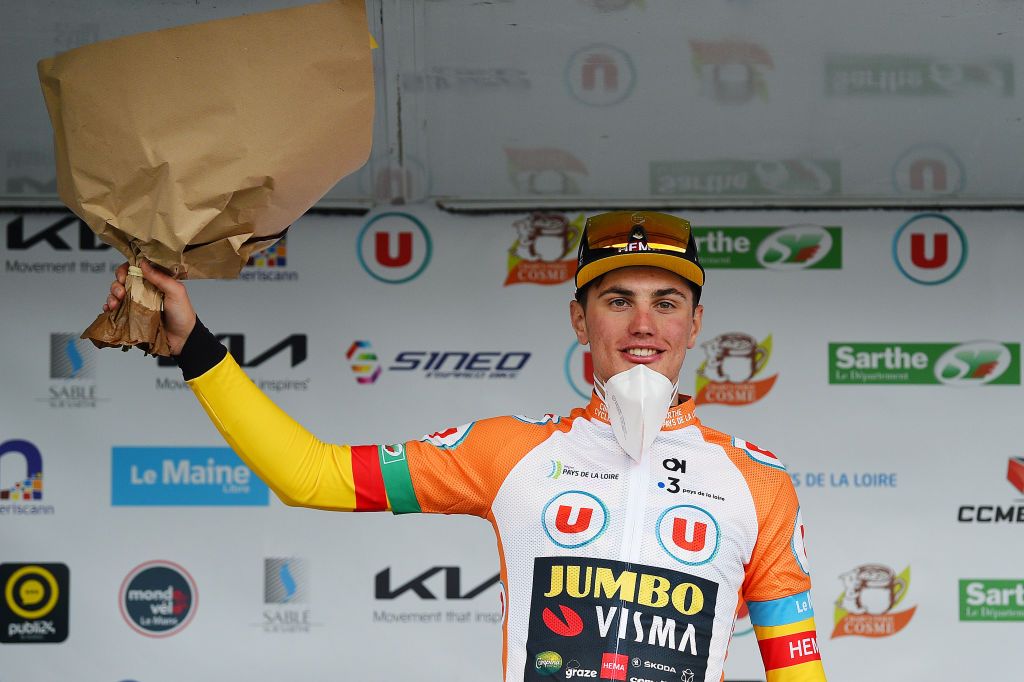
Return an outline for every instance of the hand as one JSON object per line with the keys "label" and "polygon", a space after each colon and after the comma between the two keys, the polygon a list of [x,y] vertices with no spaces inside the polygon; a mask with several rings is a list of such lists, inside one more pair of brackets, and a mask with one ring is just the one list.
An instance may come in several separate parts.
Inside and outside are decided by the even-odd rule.
{"label": "hand", "polygon": [[[163,312],[162,317],[171,354],[177,356],[196,323],[196,315],[184,284],[155,267],[147,259],[139,259],[144,278],[164,294]],[[126,294],[125,286],[129,265],[127,261],[117,268],[115,274],[116,280],[111,284],[110,293],[102,309],[107,312],[116,310],[123,300]]]}

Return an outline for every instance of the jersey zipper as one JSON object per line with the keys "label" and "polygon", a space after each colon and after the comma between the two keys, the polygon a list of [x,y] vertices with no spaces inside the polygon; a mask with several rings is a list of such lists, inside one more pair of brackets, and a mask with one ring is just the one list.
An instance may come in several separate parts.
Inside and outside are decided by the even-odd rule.
{"label": "jersey zipper", "polygon": [[629,563],[634,563],[639,559],[641,546],[643,524],[647,506],[646,501],[646,494],[650,478],[649,460],[651,447],[641,453],[640,461],[635,461],[626,454],[628,488],[627,492],[623,540],[620,552],[620,560]]}

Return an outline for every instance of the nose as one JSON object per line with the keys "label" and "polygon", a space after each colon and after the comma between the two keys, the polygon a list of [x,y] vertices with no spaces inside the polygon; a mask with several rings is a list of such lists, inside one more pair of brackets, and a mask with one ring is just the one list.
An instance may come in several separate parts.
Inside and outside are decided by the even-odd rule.
{"label": "nose", "polygon": [[652,312],[647,308],[642,306],[635,307],[631,316],[628,331],[633,336],[648,336],[654,333],[653,319]]}

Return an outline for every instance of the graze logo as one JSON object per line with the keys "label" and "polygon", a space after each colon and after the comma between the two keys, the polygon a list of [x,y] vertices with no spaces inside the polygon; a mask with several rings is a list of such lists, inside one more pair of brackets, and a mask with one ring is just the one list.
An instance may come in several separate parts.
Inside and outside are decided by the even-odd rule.
{"label": "graze logo", "polygon": [[726,40],[718,41],[702,41],[690,40],[693,69],[701,84],[701,94],[712,98],[720,104],[744,104],[755,98],[767,100],[768,95],[763,72],[775,68],[772,56],[761,46],[751,42]]}
{"label": "graze logo", "polygon": [[651,194],[658,196],[719,197],[724,196],[822,196],[840,194],[840,162],[836,160],[788,159],[758,161],[725,159],[702,161],[652,161],[649,166]]}
{"label": "graze logo", "polygon": [[801,224],[782,227],[695,227],[693,231],[704,268],[757,269],[768,269],[786,271],[812,269],[838,269],[842,267],[842,228],[835,226],[826,227],[812,224]]}
{"label": "graze logo", "polygon": [[573,490],[559,493],[544,506],[541,516],[541,522],[546,534],[553,544],[564,549],[575,549],[589,544],[601,536],[607,528],[609,521],[609,512],[601,500],[591,493]]}
{"label": "graze logo", "polygon": [[944,384],[954,386],[1020,385],[1020,344],[989,341],[976,341],[967,343],[872,343],[842,342],[829,344],[829,382],[833,384]]}
{"label": "graze logo", "polygon": [[60,563],[1,563],[0,568],[0,587],[4,591],[0,604],[0,643],[57,643],[67,640],[69,625],[69,596],[70,580],[68,567]]}
{"label": "graze logo", "polygon": [[96,348],[88,341],[78,338],[79,334],[59,333],[50,333],[50,383],[48,387],[48,396],[45,400],[51,408],[94,408],[99,400],[95,380]]}
{"label": "graze logo", "polygon": [[993,622],[1024,621],[1024,579],[959,579],[959,590],[960,621],[984,621]]}
{"label": "graze logo", "polygon": [[150,561],[137,566],[126,577],[121,585],[119,603],[122,616],[130,627],[140,634],[152,637],[167,637],[178,633],[188,625],[195,615],[198,602],[198,594],[195,583],[190,574],[178,564],[167,561]]}
{"label": "graze logo", "polygon": [[[216,334],[216,338],[223,343],[240,366],[247,369],[260,368],[264,370],[279,371],[285,367],[294,368],[304,363],[308,358],[308,335],[296,333],[274,341],[268,346],[263,346],[264,335],[260,335],[260,344],[254,348],[250,335],[238,333]],[[251,378],[261,390],[268,392],[305,391],[309,389],[311,378],[294,379],[290,377],[256,375]],[[188,385],[182,378],[158,377],[154,380],[156,390],[186,390]],[[174,358],[157,357],[158,366],[166,368],[177,367]]]}
{"label": "graze logo", "polygon": [[[566,679],[589,678],[645,680],[666,673],[677,675],[679,670],[688,670],[703,679],[706,672],[715,612],[718,585],[707,579],[664,568],[588,557],[536,557],[534,562],[527,645],[530,652],[557,651],[565,661]],[[530,659],[526,664],[526,679],[537,679]],[[596,652],[605,652],[600,663],[594,657]]]}
{"label": "graze logo", "polygon": [[265,506],[269,504],[269,490],[229,447],[135,447],[115,446],[112,450],[112,506]]}
{"label": "graze logo", "polygon": [[378,354],[371,350],[371,341],[357,341],[349,347],[350,361],[364,355],[368,358],[354,363],[350,366],[359,384],[374,384],[382,370],[414,373],[426,379],[516,379],[532,357],[532,353],[525,351],[479,351],[445,350],[438,351],[408,350],[398,352],[390,363],[384,366]]}
{"label": "graze logo", "polygon": [[408,282],[419,276],[429,264],[432,253],[431,237],[425,225],[413,215],[399,212],[385,212],[376,215],[367,222],[360,232],[357,241],[357,252],[360,263],[369,275],[379,281],[391,284],[400,284]]}
{"label": "graze logo", "polygon": [[[0,500],[18,502],[24,502],[43,499],[43,463],[41,453],[37,447],[28,441],[11,439],[0,443]],[[19,455],[24,469],[24,476],[19,477],[11,484],[7,472],[14,468],[14,455]]]}
{"label": "graze logo", "polygon": [[603,679],[625,681],[629,670],[629,657],[623,654],[604,652],[602,656],[600,671],[600,678]]}
{"label": "graze logo", "polygon": [[695,404],[719,404],[735,406],[747,405],[761,400],[773,387],[778,375],[758,379],[765,369],[771,355],[772,345],[771,334],[759,342],[751,335],[739,331],[720,335],[702,344],[706,357],[697,372]]}
{"label": "graze logo", "polygon": [[508,273],[504,286],[523,283],[549,285],[558,284],[573,279],[576,266],[575,254],[581,237],[585,218],[580,213],[571,223],[563,213],[549,213],[535,212],[515,221],[513,225],[517,233],[517,239],[510,249],[508,259]]}
{"label": "graze logo", "polygon": [[543,676],[551,676],[556,674],[561,669],[563,662],[561,657],[557,652],[551,651],[545,651],[536,655],[534,664],[537,674]]}
{"label": "graze logo", "polygon": [[371,341],[361,340],[355,340],[345,354],[350,363],[350,367],[358,384],[374,384],[379,377],[382,370],[377,355],[372,349]]}
{"label": "graze logo", "polygon": [[802,510],[798,508],[791,539],[791,548],[795,559],[803,572],[808,575],[810,574],[809,567],[809,562],[806,551],[805,538],[806,531],[802,517]]}
{"label": "graze logo", "polygon": [[[1003,504],[995,503],[975,505],[962,505],[958,508],[957,519],[959,523],[1003,524],[1024,524],[1024,497],[1016,499],[1017,504]],[[1024,494],[1024,457],[1009,457],[1006,477],[1009,484],[1017,493]]]}
{"label": "graze logo", "polygon": [[941,145],[917,145],[906,151],[897,161],[893,169],[893,186],[895,191],[901,194],[924,196],[935,196],[956,195],[964,189],[966,182],[966,173],[961,162],[951,150]]}
{"label": "graze logo", "polygon": [[8,253],[4,269],[6,273],[56,275],[80,273],[85,274],[109,274],[116,265],[105,258],[99,258],[101,252],[109,250],[110,246],[100,241],[89,227],[73,214],[42,213],[15,217],[6,224],[6,245]]}
{"label": "graze logo", "polygon": [[720,543],[720,527],[715,518],[708,511],[693,505],[678,505],[665,510],[658,519],[656,527],[659,543],[666,553],[679,562],[689,566],[698,566],[708,563],[716,556]]}
{"label": "graze logo", "polygon": [[955,277],[963,267],[967,257],[967,242],[965,234],[957,224],[946,216],[934,213],[918,214],[905,222],[896,232],[893,242],[893,257],[900,272],[909,279],[919,284],[930,285],[941,284]]}
{"label": "graze logo", "polygon": [[[477,584],[463,586],[461,568],[457,566],[434,566],[416,576],[397,586],[392,586],[391,567],[386,568],[376,574],[374,594],[376,600],[392,600],[410,592],[421,599],[434,600],[441,598],[451,600],[471,600],[479,596],[495,585],[500,585],[500,577],[497,573]],[[443,576],[443,580],[431,580],[436,576]]]}
{"label": "graze logo", "polygon": [[596,44],[584,47],[576,51],[570,58],[566,66],[564,74],[567,88],[572,97],[585,104],[596,106],[607,106],[621,102],[629,96],[635,84],[636,73],[630,56],[621,49],[605,44]]}
{"label": "graze logo", "polygon": [[574,340],[571,345],[566,356],[564,370],[567,381],[575,392],[582,398],[587,400],[591,398],[594,386],[594,376],[593,357],[589,347],[580,344]]}
{"label": "graze logo", "polygon": [[284,236],[267,248],[251,255],[245,266],[239,274],[239,279],[249,281],[297,281],[299,277],[298,273],[293,270],[286,269],[289,263],[287,237]]}
{"label": "graze logo", "polygon": [[287,633],[308,633],[311,627],[320,624],[311,622],[311,611],[306,607],[308,584],[308,563],[305,559],[293,557],[285,558],[264,558],[264,608],[260,625],[263,631],[268,634]]}
{"label": "graze logo", "polygon": [[546,147],[540,148],[506,148],[505,151],[509,176],[511,182],[519,193],[534,195],[563,195],[580,193],[579,177],[588,175],[587,168],[579,159],[569,152],[562,149]]}
{"label": "graze logo", "polygon": [[937,58],[901,55],[829,55],[825,62],[826,93],[831,96],[921,96],[932,97],[971,96],[1012,97],[1014,90],[1014,68],[1011,60],[1003,58],[984,59],[968,62],[952,62]]}
{"label": "graze logo", "polygon": [[835,604],[833,638],[845,636],[858,636],[875,638],[891,636],[906,627],[916,611],[916,606],[900,611],[895,610],[904,601],[910,585],[910,567],[897,574],[890,567],[879,564],[868,564],[859,566],[838,576],[844,588]]}

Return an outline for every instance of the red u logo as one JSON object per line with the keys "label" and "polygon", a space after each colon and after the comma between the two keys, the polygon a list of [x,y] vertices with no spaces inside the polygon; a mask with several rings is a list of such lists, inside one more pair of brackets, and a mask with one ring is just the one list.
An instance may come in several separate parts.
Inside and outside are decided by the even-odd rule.
{"label": "red u logo", "polygon": [[375,236],[375,256],[378,263],[383,266],[396,268],[406,266],[412,261],[413,253],[413,237],[412,232],[398,232],[398,252],[396,256],[391,255],[391,235],[387,232],[377,232]]}
{"label": "red u logo", "polygon": [[949,244],[949,234],[937,233],[932,235],[932,248],[930,258],[926,253],[925,234],[915,233],[911,236],[911,250],[910,254],[912,263],[916,266],[923,269],[935,269],[944,266],[948,260]]}
{"label": "red u logo", "polygon": [[598,73],[600,72],[604,91],[614,91],[618,89],[618,68],[612,59],[606,55],[598,54],[593,54],[586,57],[582,70],[582,83],[583,89],[589,91],[594,90],[597,86]]}
{"label": "red u logo", "polygon": [[675,518],[673,521],[672,539],[675,544],[682,549],[695,552],[703,550],[706,544],[707,524],[700,522],[694,522],[693,527],[693,538],[687,541],[687,519],[683,518]]}
{"label": "red u logo", "polygon": [[593,509],[580,507],[575,522],[571,523],[569,521],[572,511],[572,507],[565,505],[559,505],[555,523],[557,530],[563,533],[570,534],[582,532],[589,528],[593,514]]}

